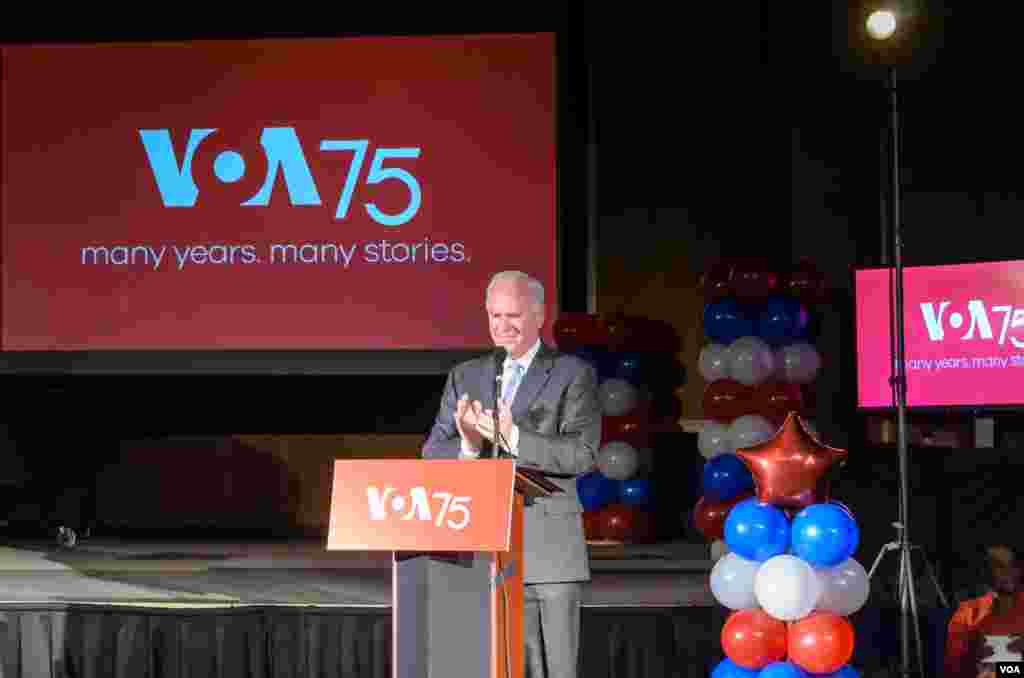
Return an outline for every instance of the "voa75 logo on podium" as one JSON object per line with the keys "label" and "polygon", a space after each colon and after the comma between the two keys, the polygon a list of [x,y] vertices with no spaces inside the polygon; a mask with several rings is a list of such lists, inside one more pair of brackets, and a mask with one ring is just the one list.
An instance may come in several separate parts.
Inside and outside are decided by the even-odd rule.
{"label": "voa75 logo on podium", "polygon": [[382,489],[375,486],[369,486],[366,491],[370,521],[384,521],[392,518],[404,521],[414,520],[434,523],[438,527],[446,526],[453,530],[459,531],[465,529],[471,521],[470,504],[471,498],[467,496],[456,496],[448,492],[430,492],[423,486],[413,487],[407,494],[397,493],[396,489],[389,486]]}
{"label": "voa75 logo on podium", "polygon": [[[233,134],[216,128],[196,128],[188,131],[183,158],[179,161],[174,148],[184,140],[173,138],[171,129],[139,129],[138,133],[163,204],[166,208],[190,208],[214,204],[250,207],[267,207],[278,175],[282,176],[291,206],[299,207],[322,206],[321,189],[312,173],[295,127],[264,127],[257,133],[261,151],[243,153],[246,148],[252,150],[255,132],[248,130]],[[364,175],[362,170],[371,145],[370,139],[320,139],[318,149],[321,154],[343,153],[340,162],[349,161],[343,184],[330,189],[338,196],[334,211],[334,220],[343,220],[348,216],[358,184],[374,185],[389,181],[399,181],[408,192],[408,202],[399,212],[384,212],[373,202],[364,202],[363,207],[371,219],[383,226],[396,227],[411,221],[420,209],[422,198],[420,183],[409,170],[395,165],[393,161],[411,161],[420,157],[420,147],[379,147],[374,150],[369,168]]]}

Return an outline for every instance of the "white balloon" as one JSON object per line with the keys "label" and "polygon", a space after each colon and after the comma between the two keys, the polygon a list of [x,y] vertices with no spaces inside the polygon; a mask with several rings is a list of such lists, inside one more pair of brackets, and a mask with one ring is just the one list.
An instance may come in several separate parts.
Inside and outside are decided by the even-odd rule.
{"label": "white balloon", "polygon": [[727,378],[729,374],[727,357],[728,351],[725,345],[717,343],[711,343],[703,348],[700,354],[698,365],[699,371],[706,382],[710,383]]}
{"label": "white balloon", "polygon": [[715,540],[710,545],[710,555],[712,562],[716,562],[730,552],[726,542],[722,540]]}
{"label": "white balloon", "polygon": [[745,336],[734,341],[727,350],[727,357],[729,376],[733,379],[746,385],[756,385],[767,379],[775,372],[776,366],[775,354],[769,346],[760,338],[753,336]]}
{"label": "white balloon", "polygon": [[626,414],[636,406],[639,399],[638,390],[626,380],[614,378],[603,381],[599,387],[599,398],[603,413],[609,416],[621,416]]}
{"label": "white balloon", "polygon": [[820,609],[831,611],[843,616],[850,615],[862,608],[867,602],[870,592],[870,584],[866,570],[859,562],[851,558],[834,567],[817,569],[818,576],[822,584],[822,596],[818,605]]}
{"label": "white balloon", "polygon": [[805,342],[800,342],[783,347],[778,354],[779,370],[784,380],[795,383],[809,383],[813,381],[821,366],[820,355],[814,346]]}
{"label": "white balloon", "polygon": [[777,433],[777,427],[767,419],[759,415],[745,415],[734,420],[730,426],[729,437],[734,450],[753,446],[770,439]]}
{"label": "white balloon", "polygon": [[624,480],[632,477],[637,470],[639,463],[638,453],[632,445],[622,441],[612,441],[605,444],[598,453],[597,466],[601,473],[608,478],[615,480]]}
{"label": "white balloon", "polygon": [[710,586],[715,599],[721,604],[729,609],[736,610],[757,607],[758,603],[754,590],[755,584],[755,578],[761,566],[759,562],[747,560],[733,553],[727,553],[716,562],[710,574]]}
{"label": "white balloon", "polygon": [[810,564],[798,557],[791,555],[777,555],[762,563],[755,577],[754,589],[757,601],[767,614],[782,621],[794,621],[805,617],[815,609],[822,595],[822,585],[816,572]]}
{"label": "white balloon", "polygon": [[698,436],[698,447],[703,457],[709,459],[720,455],[734,452],[735,448],[732,441],[730,426],[714,421],[708,421],[703,426]]}

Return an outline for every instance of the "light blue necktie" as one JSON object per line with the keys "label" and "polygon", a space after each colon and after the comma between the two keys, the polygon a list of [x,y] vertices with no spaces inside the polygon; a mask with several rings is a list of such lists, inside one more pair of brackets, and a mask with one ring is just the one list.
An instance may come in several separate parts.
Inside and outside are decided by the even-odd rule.
{"label": "light blue necktie", "polygon": [[521,364],[517,362],[512,362],[509,367],[511,373],[507,381],[504,386],[502,397],[505,402],[510,406],[515,396],[523,372],[523,368]]}

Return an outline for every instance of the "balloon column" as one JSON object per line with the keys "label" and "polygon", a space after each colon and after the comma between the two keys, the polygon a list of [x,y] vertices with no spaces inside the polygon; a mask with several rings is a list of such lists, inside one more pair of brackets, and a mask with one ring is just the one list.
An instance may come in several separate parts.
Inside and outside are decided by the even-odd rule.
{"label": "balloon column", "polygon": [[[736,467],[735,461],[722,462],[719,457],[731,457],[737,449],[754,445],[771,438],[790,411],[800,412],[805,407],[805,386],[813,381],[820,367],[820,357],[811,340],[814,321],[809,309],[823,297],[823,277],[808,263],[803,261],[782,274],[761,263],[749,260],[717,264],[707,272],[702,283],[705,295],[704,329],[709,341],[699,355],[699,370],[706,383],[703,399],[704,426],[698,437],[698,448],[707,461],[704,480],[715,479],[718,472],[708,467],[723,464]],[[730,499],[740,494],[716,492],[716,487],[705,485],[705,493],[694,512],[694,524],[712,543],[713,553],[725,552],[721,534]]]}
{"label": "balloon column", "polygon": [[859,527],[850,509],[828,496],[827,474],[848,452],[823,445],[809,433],[794,411],[774,436],[758,444],[736,450],[736,456],[752,475],[755,494],[736,503],[725,517],[723,532],[729,551],[716,562],[710,574],[710,588],[717,601],[731,611],[720,634],[725,657],[712,672],[712,678],[736,678],[747,675],[762,678],[805,678],[812,676],[854,678],[860,674],[849,664],[854,648],[854,629],[847,617],[861,608],[868,600],[869,584],[865,568],[852,557],[859,545]]}
{"label": "balloon column", "polygon": [[670,347],[660,326],[644,319],[619,316],[607,317],[582,313],[562,313],[553,325],[553,332],[560,350],[576,355],[595,366],[599,381],[598,395],[602,412],[602,436],[598,452],[596,469],[578,478],[577,492],[584,509],[584,526],[588,541],[649,542],[656,539],[652,477],[653,459],[651,436],[654,425],[651,413],[652,375]]}

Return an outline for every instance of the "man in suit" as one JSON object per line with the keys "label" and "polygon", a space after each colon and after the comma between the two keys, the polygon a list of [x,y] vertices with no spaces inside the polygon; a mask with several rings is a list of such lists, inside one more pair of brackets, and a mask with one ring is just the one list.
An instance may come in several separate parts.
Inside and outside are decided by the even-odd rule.
{"label": "man in suit", "polygon": [[[500,364],[494,353],[456,365],[448,375],[436,421],[423,448],[423,457],[476,459],[511,454],[519,465],[540,469],[565,491],[541,498],[525,508],[523,529],[525,672],[527,678],[576,678],[579,647],[581,583],[591,578],[575,478],[595,467],[601,422],[596,373],[586,361],[558,352],[541,341],[539,333],[544,321],[544,285],[523,272],[505,271],[493,276],[486,290],[485,303],[492,342],[508,354]],[[501,375],[502,393],[498,399],[499,443],[496,447],[493,414],[497,376]]]}

